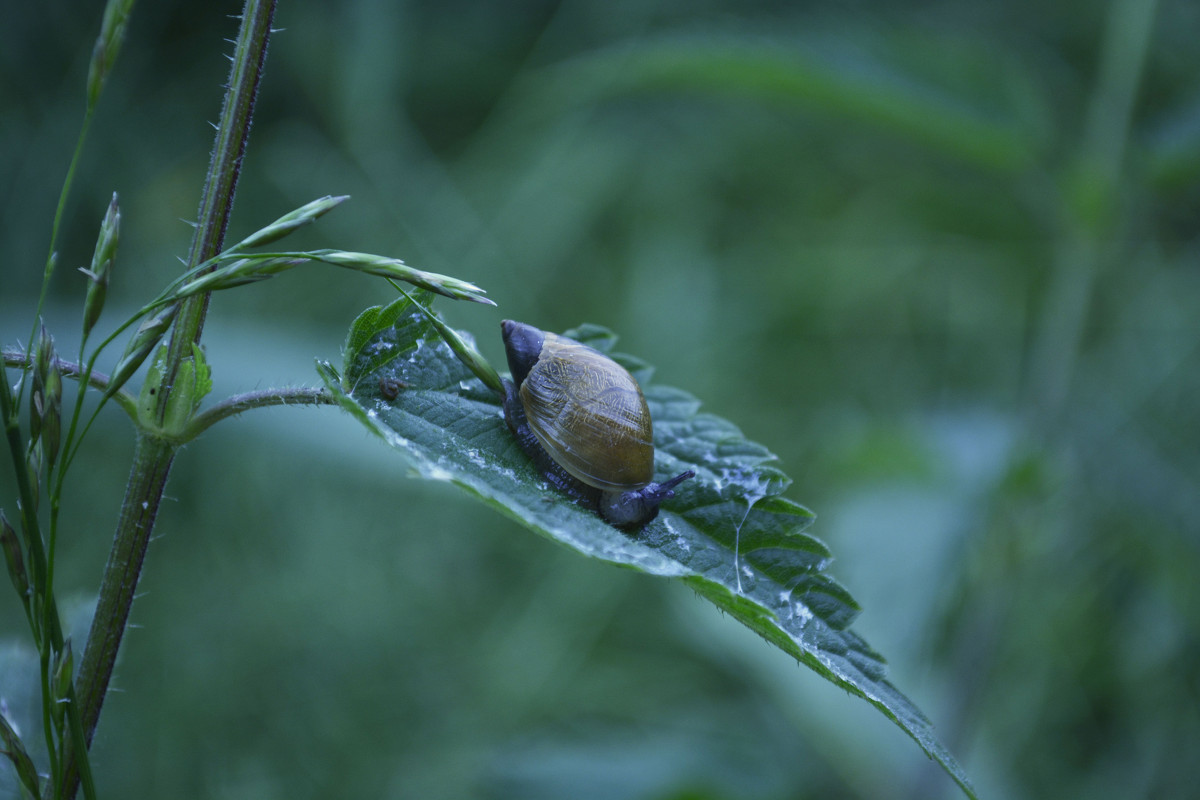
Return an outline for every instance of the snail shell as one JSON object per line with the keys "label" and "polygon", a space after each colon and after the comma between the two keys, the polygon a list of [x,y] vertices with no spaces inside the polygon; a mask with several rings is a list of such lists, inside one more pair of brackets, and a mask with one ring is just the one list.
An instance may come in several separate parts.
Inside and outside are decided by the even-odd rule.
{"label": "snail shell", "polygon": [[631,374],[607,356],[570,339],[517,322],[504,321],[502,330],[513,383],[506,382],[505,418],[521,445],[554,485],[598,511],[605,520],[621,527],[635,527],[654,518],[662,501],[673,496],[672,487],[695,474],[690,470],[663,484],[653,484],[654,454],[651,415],[639,386]]}

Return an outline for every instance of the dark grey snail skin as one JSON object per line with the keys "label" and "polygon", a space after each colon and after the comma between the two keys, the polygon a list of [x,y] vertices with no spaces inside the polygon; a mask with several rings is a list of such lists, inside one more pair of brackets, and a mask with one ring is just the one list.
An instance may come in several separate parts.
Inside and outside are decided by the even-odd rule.
{"label": "dark grey snail skin", "polygon": [[626,530],[637,529],[656,517],[661,503],[674,496],[673,487],[696,474],[690,469],[662,483],[652,482],[654,453],[649,412],[639,386],[628,371],[594,349],[522,323],[506,320],[501,325],[512,380],[503,380],[505,421],[520,445],[550,484],[599,514],[606,522]]}

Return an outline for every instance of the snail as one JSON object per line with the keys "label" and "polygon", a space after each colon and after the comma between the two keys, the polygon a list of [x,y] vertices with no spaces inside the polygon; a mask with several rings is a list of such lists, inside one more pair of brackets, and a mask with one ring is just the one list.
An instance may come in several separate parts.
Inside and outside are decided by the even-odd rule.
{"label": "snail", "polygon": [[653,483],[654,451],[650,413],[639,385],[628,371],[600,352],[572,340],[522,323],[505,320],[501,327],[512,380],[504,380],[504,419],[523,450],[529,455],[545,478],[555,487],[598,513],[606,522],[625,530],[635,530],[656,517],[661,503],[674,496],[674,487],[696,474],[690,469],[662,483]]}

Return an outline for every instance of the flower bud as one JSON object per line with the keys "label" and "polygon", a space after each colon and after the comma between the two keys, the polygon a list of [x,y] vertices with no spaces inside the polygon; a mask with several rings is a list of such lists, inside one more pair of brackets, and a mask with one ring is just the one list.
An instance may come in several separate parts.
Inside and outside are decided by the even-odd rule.
{"label": "flower bud", "polygon": [[42,419],[41,439],[45,449],[45,454],[48,464],[54,464],[59,453],[61,430],[61,414],[62,380],[61,373],[56,360],[46,378],[44,388],[45,396],[45,407]]}
{"label": "flower bud", "polygon": [[26,456],[26,466],[33,509],[37,510],[40,500],[40,490],[43,459],[43,441],[40,439],[33,442]]}
{"label": "flower bud", "polygon": [[262,246],[278,240],[299,228],[311,223],[349,198],[345,195],[336,197],[327,196],[311,202],[286,214],[267,226],[255,232],[231,249],[238,250]]}
{"label": "flower bud", "polygon": [[64,716],[71,693],[73,678],[73,653],[69,636],[64,642],[62,648],[56,655],[51,690],[54,696],[53,713],[55,726],[60,730],[64,730]]}
{"label": "flower bud", "polygon": [[[33,357],[34,365],[30,398],[30,413],[31,441],[37,441],[41,435],[46,409],[53,399],[47,396],[47,382],[55,364],[53,341],[43,323],[40,327]],[[61,395],[61,380],[59,391]]]}
{"label": "flower bud", "polygon": [[47,463],[53,464],[57,456],[60,442],[62,383],[61,371],[55,353],[53,340],[43,324],[40,329],[34,361],[32,388],[30,399],[30,415],[31,441],[42,442]]}
{"label": "flower bud", "polygon": [[422,304],[414,300],[414,304],[423,312],[459,360],[473,372],[487,387],[500,394],[504,395],[504,388],[498,373],[480,353],[456,331],[445,323]]}
{"label": "flower bud", "polygon": [[69,697],[72,681],[74,676],[73,667],[73,655],[71,641],[68,636],[63,643],[63,648],[59,651],[54,674],[54,688],[56,698],[60,700]]}
{"label": "flower bud", "polygon": [[466,281],[442,274],[427,272],[410,267],[401,260],[366,253],[331,250],[318,250],[308,254],[315,260],[377,276],[402,281],[447,297],[495,306],[494,302],[484,296],[486,291]]}
{"label": "flower bud", "polygon": [[28,605],[30,586],[28,576],[25,567],[20,543],[12,526],[0,510],[0,544],[3,548],[8,569],[13,585],[24,604]]}
{"label": "flower bud", "polygon": [[307,259],[294,257],[264,257],[248,256],[224,263],[213,270],[191,280],[177,289],[173,295],[173,299],[182,299],[195,294],[230,288],[267,279],[275,274],[305,263]]}
{"label": "flower bud", "polygon": [[178,305],[171,305],[160,309],[154,316],[144,319],[135,332],[114,371],[104,395],[106,399],[114,394],[123,386],[159,343],[173,322],[178,311]]}
{"label": "flower bud", "polygon": [[101,225],[90,267],[79,270],[89,277],[89,284],[84,307],[83,332],[85,339],[97,321],[102,311],[108,288],[109,278],[119,239],[120,215],[117,196],[115,192]]}
{"label": "flower bud", "polygon": [[41,780],[33,762],[25,749],[17,730],[9,721],[2,699],[0,699],[0,750],[13,764],[17,777],[31,797],[39,797],[42,789]]}
{"label": "flower bud", "polygon": [[124,38],[125,26],[133,4],[133,0],[109,0],[105,7],[101,30],[94,45],[87,82],[87,101],[89,109],[95,106],[108,74],[114,64]]}

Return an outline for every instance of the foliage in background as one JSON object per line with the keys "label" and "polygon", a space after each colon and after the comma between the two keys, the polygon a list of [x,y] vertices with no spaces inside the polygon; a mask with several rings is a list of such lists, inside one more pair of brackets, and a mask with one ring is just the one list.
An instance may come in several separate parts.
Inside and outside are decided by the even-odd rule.
{"label": "foliage in background", "polygon": [[[622,331],[624,345],[774,449],[823,519],[819,533],[841,557],[835,571],[869,611],[857,624],[940,727],[987,797],[1183,796],[1190,790],[1197,719],[1200,429],[1197,240],[1200,161],[1195,4],[863,3],[831,10],[780,4],[504,4],[292,4],[283,7],[237,216],[255,221],[329,191],[355,195],[355,213],[331,219],[323,234],[492,286],[503,314],[558,330],[590,318]],[[295,411],[296,428],[259,434],[252,425],[193,449],[170,488],[166,539],[151,549],[148,592],[121,676],[99,755],[140,752],[152,769],[104,776],[120,795],[560,796],[583,775],[596,796],[755,796],[934,796],[945,788],[889,725],[877,735],[819,688],[778,701],[779,671],[793,684],[796,671],[637,577],[570,562],[423,485],[413,487],[364,443],[352,455]],[[146,253],[145,270],[167,282],[205,161],[224,63],[210,42],[231,32],[225,9],[141,5],[62,231],[64,264],[86,264],[111,189],[122,193],[122,250]],[[91,19],[19,8],[0,35],[1,338],[26,337],[7,325],[35,294],[46,225],[73,127]],[[226,388],[302,379],[377,289],[316,275],[261,292],[249,288],[213,305],[234,332],[208,342]],[[55,579],[65,592],[93,592],[114,509],[108,459],[84,461],[83,509],[62,524],[92,532]],[[61,270],[50,300],[77,309],[83,289]],[[246,453],[239,474],[225,474],[229,442]],[[855,87],[856,104],[834,102],[827,86]],[[836,746],[838,725],[871,748]],[[116,459],[123,432],[96,431]],[[144,299],[114,286],[109,304]],[[952,139],[953,130],[987,134],[980,143]],[[456,326],[495,330],[459,315]]]}

